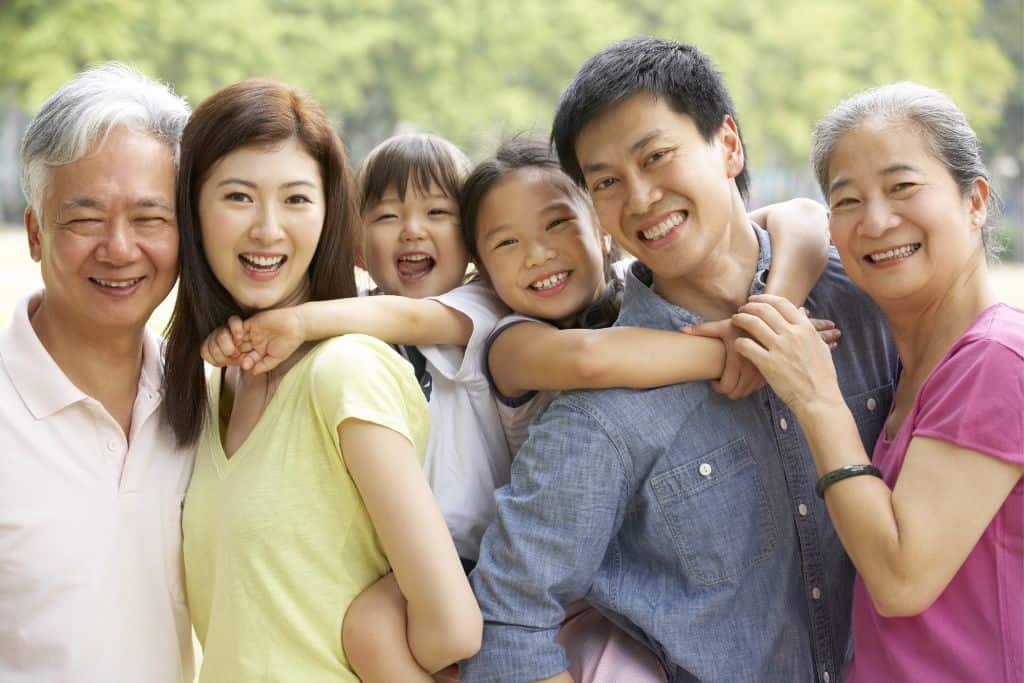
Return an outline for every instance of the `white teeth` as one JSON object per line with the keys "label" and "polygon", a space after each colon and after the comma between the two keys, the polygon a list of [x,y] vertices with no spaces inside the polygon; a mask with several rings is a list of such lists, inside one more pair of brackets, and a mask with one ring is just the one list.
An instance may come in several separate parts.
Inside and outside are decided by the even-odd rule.
{"label": "white teeth", "polygon": [[682,223],[684,219],[682,215],[674,212],[671,216],[653,227],[646,230],[641,233],[644,239],[649,241],[659,239],[665,236],[675,227]]}
{"label": "white teeth", "polygon": [[915,252],[920,248],[921,244],[910,244],[888,250],[884,252],[880,252],[868,255],[869,260],[874,263],[878,263],[900,258],[904,258],[909,256]]}
{"label": "white teeth", "polygon": [[544,290],[549,289],[561,283],[568,277],[569,273],[565,271],[535,282],[530,285],[531,288],[537,290]]}
{"label": "white teeth", "polygon": [[251,254],[241,254],[240,259],[248,265],[263,269],[272,269],[281,265],[285,261],[285,256],[281,255],[275,256],[267,256]]}
{"label": "white teeth", "polygon": [[129,280],[113,281],[115,280],[106,280],[97,278],[93,278],[93,280],[102,286],[113,288],[130,288],[143,279],[141,278],[136,278]]}
{"label": "white teeth", "polygon": [[398,260],[403,261],[419,262],[432,258],[427,255],[423,254],[414,254],[412,255],[408,255],[400,256]]}

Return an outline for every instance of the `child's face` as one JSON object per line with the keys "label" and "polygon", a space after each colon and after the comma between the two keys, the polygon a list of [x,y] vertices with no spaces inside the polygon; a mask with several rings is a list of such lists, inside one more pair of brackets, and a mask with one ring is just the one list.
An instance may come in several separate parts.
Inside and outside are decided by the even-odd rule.
{"label": "child's face", "polygon": [[515,172],[499,182],[490,190],[481,203],[478,219],[477,244],[482,267],[499,297],[514,311],[565,325],[596,299],[604,288],[604,257],[602,240],[589,211],[550,180],[546,172],[527,170]]}
{"label": "child's face", "polygon": [[366,267],[371,277],[384,293],[417,298],[440,295],[460,285],[464,278],[469,259],[460,231],[457,204],[433,184],[426,196],[411,186],[406,191],[404,201],[400,201],[395,188],[389,188],[378,203],[367,210],[362,219],[363,247]]}

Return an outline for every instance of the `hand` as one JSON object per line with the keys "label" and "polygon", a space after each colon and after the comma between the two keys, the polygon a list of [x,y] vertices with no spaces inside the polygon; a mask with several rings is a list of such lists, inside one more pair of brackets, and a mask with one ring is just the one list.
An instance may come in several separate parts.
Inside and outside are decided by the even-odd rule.
{"label": "hand", "polygon": [[218,328],[208,335],[202,344],[200,352],[204,361],[216,367],[222,367],[234,365],[241,365],[245,353],[252,349],[244,343],[245,335],[242,320],[236,316],[230,316],[227,325]]}
{"label": "hand", "polygon": [[244,321],[244,337],[241,344],[246,349],[240,363],[243,370],[258,374],[270,371],[292,355],[307,339],[301,315],[296,307],[266,310]]}
{"label": "hand", "polygon": [[[828,346],[830,350],[834,350],[838,347],[838,343],[842,333],[836,326],[833,321],[825,319],[809,318],[810,322],[818,333],[822,340]],[[806,316],[808,312],[806,309],[801,307],[800,309]]]}
{"label": "hand", "polygon": [[711,388],[733,400],[742,399],[765,386],[765,380],[754,364],[737,353],[735,344],[741,335],[741,331],[732,325],[731,318],[718,321],[707,322],[694,326],[683,328],[684,332],[696,335],[720,339],[726,347],[726,357],[722,376],[710,383]]}
{"label": "hand", "polygon": [[751,298],[732,319],[733,325],[745,331],[750,337],[736,340],[736,351],[755,365],[775,391],[798,417],[803,409],[815,404],[836,402],[842,403],[835,371],[826,342],[805,314],[784,298],[768,295],[758,295]]}

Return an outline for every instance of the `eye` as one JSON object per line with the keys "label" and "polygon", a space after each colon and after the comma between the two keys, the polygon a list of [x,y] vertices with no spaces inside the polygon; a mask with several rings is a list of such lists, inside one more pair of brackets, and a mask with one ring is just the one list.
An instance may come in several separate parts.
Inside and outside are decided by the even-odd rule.
{"label": "eye", "polygon": [[393,213],[381,213],[372,218],[372,222],[376,223],[388,221],[397,219],[397,215]]}
{"label": "eye", "polygon": [[252,199],[247,194],[237,191],[233,191],[235,192],[230,192],[225,195],[226,200],[234,202],[251,203]]}
{"label": "eye", "polygon": [[598,179],[591,188],[591,192],[599,192],[608,189],[618,182],[616,178],[609,177]]}
{"label": "eye", "polygon": [[553,220],[547,225],[547,229],[549,230],[553,229],[570,221],[574,219],[573,217],[558,217]]}
{"label": "eye", "polygon": [[647,166],[657,162],[667,156],[670,150],[666,149],[658,150],[649,155],[645,160],[644,165]]}
{"label": "eye", "polygon": [[428,216],[433,217],[452,216],[453,212],[447,209],[443,208],[433,208],[428,211]]}
{"label": "eye", "polygon": [[502,240],[494,245],[493,250],[496,250],[504,247],[509,246],[516,244],[516,240],[512,238],[507,238]]}
{"label": "eye", "polygon": [[313,204],[312,200],[307,195],[299,194],[295,194],[287,197],[285,201],[286,204]]}
{"label": "eye", "polygon": [[898,182],[891,187],[891,192],[896,193],[902,193],[914,188],[916,185],[916,183],[910,182]]}
{"label": "eye", "polygon": [[142,216],[135,219],[138,223],[146,225],[152,225],[161,224],[167,221],[163,216]]}
{"label": "eye", "polygon": [[857,199],[850,197],[842,197],[837,200],[833,201],[830,206],[830,210],[835,210],[839,209],[848,208],[858,203]]}

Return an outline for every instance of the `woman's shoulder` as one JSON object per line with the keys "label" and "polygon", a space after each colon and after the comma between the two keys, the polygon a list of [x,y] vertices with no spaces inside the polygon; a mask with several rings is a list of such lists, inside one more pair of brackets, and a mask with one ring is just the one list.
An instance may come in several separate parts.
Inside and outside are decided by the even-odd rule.
{"label": "woman's shoulder", "polygon": [[955,345],[955,352],[960,353],[967,352],[973,354],[991,352],[995,349],[1003,349],[1011,356],[1015,356],[1024,363],[1024,310],[1001,302],[985,308]]}
{"label": "woman's shoulder", "polygon": [[317,344],[310,352],[309,375],[315,381],[318,377],[359,376],[371,379],[375,378],[392,377],[399,380],[406,380],[417,386],[410,364],[388,344],[374,337],[361,334],[348,334],[325,340]]}

